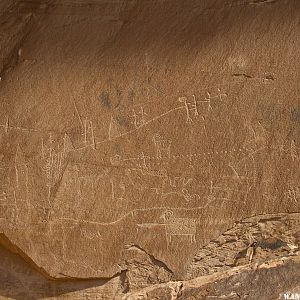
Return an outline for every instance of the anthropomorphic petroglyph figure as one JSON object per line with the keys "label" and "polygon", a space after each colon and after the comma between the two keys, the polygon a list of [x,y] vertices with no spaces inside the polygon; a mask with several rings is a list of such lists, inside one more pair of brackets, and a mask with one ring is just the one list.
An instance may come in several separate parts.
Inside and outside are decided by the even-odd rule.
{"label": "anthropomorphic petroglyph figure", "polygon": [[124,182],[119,180],[115,178],[111,178],[110,180],[111,188],[111,197],[113,201],[116,200],[123,200],[123,199],[125,195],[126,190],[126,186]]}
{"label": "anthropomorphic petroglyph figure", "polygon": [[188,98],[186,97],[179,97],[179,102],[184,103],[184,105],[186,113],[186,123],[192,123],[193,121],[192,116],[197,116],[199,115],[196,98],[194,94],[192,103],[188,101]]}
{"label": "anthropomorphic petroglyph figure", "polygon": [[167,210],[162,214],[161,218],[163,219],[165,226],[165,230],[167,242],[169,245],[172,241],[172,237],[177,236],[185,236],[189,237],[191,243],[196,242],[196,220],[187,218],[183,218],[175,217],[173,211],[169,210]]}
{"label": "anthropomorphic petroglyph figure", "polygon": [[245,127],[245,136],[246,138],[244,143],[244,147],[247,151],[252,152],[254,152],[266,146],[267,142],[267,133],[263,126],[260,123],[256,124],[251,124],[251,122],[247,121],[246,120]]}
{"label": "anthropomorphic petroglyph figure", "polygon": [[150,168],[150,157],[146,155],[145,154],[143,151],[139,157],[139,161],[138,159],[139,163],[138,165],[141,169],[145,170],[149,170]]}
{"label": "anthropomorphic petroglyph figure", "polygon": [[164,138],[160,135],[159,134],[155,134],[153,137],[153,141],[156,149],[156,154],[157,158],[170,158],[171,152],[171,141]]}
{"label": "anthropomorphic petroglyph figure", "polygon": [[296,145],[294,140],[292,140],[291,143],[290,148],[290,152],[292,160],[294,161],[299,159],[299,149]]}
{"label": "anthropomorphic petroglyph figure", "polygon": [[69,136],[66,133],[63,139],[55,140],[53,134],[49,134],[49,138],[46,142],[42,138],[42,144],[41,155],[43,166],[45,170],[47,179],[48,197],[48,201],[50,201],[52,189],[59,181],[62,177],[64,170],[64,166],[67,160],[68,154],[69,152],[74,150],[74,147]]}
{"label": "anthropomorphic petroglyph figure", "polygon": [[207,96],[204,101],[201,102],[206,102],[208,105],[207,111],[208,109],[208,111],[212,110],[211,102],[212,96],[211,98],[211,93],[209,92],[207,92]]}
{"label": "anthropomorphic petroglyph figure", "polygon": [[293,187],[290,187],[286,193],[287,197],[290,201],[298,203],[300,200],[300,188],[296,186],[297,187],[291,186]]}
{"label": "anthropomorphic petroglyph figure", "polygon": [[83,135],[84,137],[84,144],[87,148],[87,146],[91,146],[95,151],[96,147],[96,143],[95,138],[94,129],[92,121],[91,121],[86,118],[84,121]]}
{"label": "anthropomorphic petroglyph figure", "polygon": [[7,198],[7,193],[4,191],[3,190],[0,194],[0,204],[2,202],[6,202]]}
{"label": "anthropomorphic petroglyph figure", "polygon": [[197,102],[202,103],[208,104],[207,105],[207,109],[208,111],[212,111],[212,100],[222,102],[224,97],[227,97],[227,93],[222,93],[220,89],[218,87],[218,94],[214,95],[211,94],[211,92],[207,91],[207,95],[205,99],[204,100],[200,100]]}
{"label": "anthropomorphic petroglyph figure", "polygon": [[13,208],[13,213],[15,217],[19,215],[18,212],[19,210],[22,211],[21,219],[25,219],[29,216],[29,212],[31,208],[30,199],[29,175],[29,168],[28,163],[22,150],[19,144],[16,149],[14,170],[15,172],[15,179],[11,186],[10,191],[10,196],[8,199],[12,200],[14,209]]}
{"label": "anthropomorphic petroglyph figure", "polygon": [[212,95],[211,93],[207,91],[207,95],[205,99],[197,99],[195,95],[192,95],[192,100],[189,100],[189,98],[185,96],[183,97],[179,97],[179,102],[183,103],[186,113],[186,123],[192,123],[193,121],[193,117],[196,117],[200,115],[200,104],[203,103],[207,105],[207,110],[208,112],[212,111],[212,100],[218,100],[222,102],[224,97],[228,96],[227,95],[226,93],[222,93],[220,89],[218,89],[218,94],[213,96]]}
{"label": "anthropomorphic petroglyph figure", "polygon": [[7,116],[5,127],[5,133],[8,133],[9,127],[10,126],[9,123],[9,119]]}
{"label": "anthropomorphic petroglyph figure", "polygon": [[16,188],[22,188],[24,193],[27,189],[28,191],[28,173],[29,171],[26,162],[24,154],[21,149],[19,145],[17,147],[15,158],[15,172],[16,184]]}
{"label": "anthropomorphic petroglyph figure", "polygon": [[133,123],[135,127],[136,128],[137,128],[144,125],[146,122],[145,117],[147,114],[145,112],[143,107],[141,106],[139,111],[136,112],[133,108],[133,116],[132,114],[133,119]]}

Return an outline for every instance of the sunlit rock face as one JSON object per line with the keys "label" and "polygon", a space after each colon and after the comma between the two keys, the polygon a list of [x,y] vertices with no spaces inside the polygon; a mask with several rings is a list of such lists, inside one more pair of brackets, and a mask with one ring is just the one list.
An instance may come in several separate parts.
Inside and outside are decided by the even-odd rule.
{"label": "sunlit rock face", "polygon": [[[35,269],[32,276],[41,276],[37,289],[56,289],[47,280],[71,280],[72,294],[80,299],[84,295],[78,290],[93,287],[91,299],[120,298],[153,285],[222,273],[247,264],[261,264],[279,257],[297,256],[299,247],[300,163],[300,126],[299,85],[300,31],[299,24],[300,2],[296,0],[266,1],[243,0],[227,1],[223,0],[83,1],[1,1],[0,6],[0,230],[4,253],[8,261],[14,252],[13,264]],[[9,297],[14,286],[26,298],[31,298],[15,279],[2,297]],[[70,290],[64,285],[59,293],[49,292],[42,297],[61,297]],[[22,277],[27,271],[20,269],[17,274]]]}

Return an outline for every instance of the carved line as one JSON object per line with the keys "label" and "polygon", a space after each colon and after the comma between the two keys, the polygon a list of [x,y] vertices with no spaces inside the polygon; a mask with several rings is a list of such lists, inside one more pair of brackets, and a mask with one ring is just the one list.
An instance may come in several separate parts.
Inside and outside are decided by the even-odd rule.
{"label": "carved line", "polygon": [[163,207],[159,207],[145,208],[135,209],[125,214],[118,219],[114,221],[110,222],[101,222],[82,220],[70,218],[64,218],[54,219],[49,222],[52,222],[64,220],[65,221],[79,222],[93,224],[105,226],[109,225],[113,225],[118,223],[122,220],[129,216],[134,216],[134,212],[139,212],[157,210],[165,210],[169,209],[171,210],[188,211],[192,211],[200,209],[204,209],[210,204],[215,201],[220,199],[225,200],[237,202],[238,201],[233,200],[229,200],[225,198],[211,197],[207,203],[205,205],[197,207],[191,208],[181,208],[175,207],[177,208]]}

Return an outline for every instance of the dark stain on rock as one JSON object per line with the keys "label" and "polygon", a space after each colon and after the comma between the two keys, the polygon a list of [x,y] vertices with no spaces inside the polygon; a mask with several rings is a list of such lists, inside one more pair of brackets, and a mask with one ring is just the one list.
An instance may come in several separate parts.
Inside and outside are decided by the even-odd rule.
{"label": "dark stain on rock", "polygon": [[120,126],[121,125],[123,127],[127,128],[127,130],[130,126],[130,123],[128,119],[122,116],[118,116],[117,118],[116,116],[116,119]]}
{"label": "dark stain on rock", "polygon": [[116,89],[116,93],[118,97],[121,97],[122,93],[122,90],[121,90],[117,88]]}
{"label": "dark stain on rock", "polygon": [[259,102],[256,108],[256,115],[259,121],[262,122],[266,122],[272,124],[274,123],[283,121],[287,117],[288,111],[286,108],[278,104],[266,103]]}
{"label": "dark stain on rock", "polygon": [[101,95],[100,99],[103,106],[107,107],[107,108],[111,109],[112,105],[109,95],[109,93],[105,92],[104,91]]}
{"label": "dark stain on rock", "polygon": [[299,122],[300,120],[300,110],[297,108],[292,108],[291,111],[291,118],[293,122]]}
{"label": "dark stain on rock", "polygon": [[244,73],[235,73],[231,76],[237,77],[252,78],[254,78],[252,76]]}
{"label": "dark stain on rock", "polygon": [[269,238],[264,240],[258,241],[255,245],[255,247],[259,247],[263,249],[267,249],[274,250],[278,249],[287,245],[287,243],[279,239],[275,238]]}
{"label": "dark stain on rock", "polygon": [[265,4],[270,4],[275,3],[278,1],[276,0],[253,0],[249,2],[250,5],[254,5]]}
{"label": "dark stain on rock", "polygon": [[265,80],[270,80],[274,81],[275,80],[274,76],[269,74],[269,76],[268,74],[265,78]]}
{"label": "dark stain on rock", "polygon": [[239,259],[244,258],[246,258],[247,253],[247,249],[242,249],[244,250],[239,251],[235,257],[235,260],[234,265],[236,266]]}
{"label": "dark stain on rock", "polygon": [[134,100],[135,94],[135,93],[131,88],[128,93],[128,100],[130,104],[132,104]]}

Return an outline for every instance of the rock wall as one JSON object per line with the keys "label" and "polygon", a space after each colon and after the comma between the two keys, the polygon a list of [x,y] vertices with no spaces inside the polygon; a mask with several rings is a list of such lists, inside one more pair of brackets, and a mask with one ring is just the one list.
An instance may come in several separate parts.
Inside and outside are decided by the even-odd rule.
{"label": "rock wall", "polygon": [[232,228],[199,250],[186,269],[184,280],[175,280],[174,273],[163,263],[137,246],[129,245],[124,251],[124,262],[121,272],[109,279],[93,278],[85,280],[70,277],[58,280],[54,280],[47,275],[44,269],[37,265],[25,254],[20,255],[20,249],[16,249],[6,237],[0,236],[1,245],[0,252],[2,260],[0,266],[0,299],[8,299],[129,299],[208,299],[212,298],[225,299],[285,299],[285,295],[299,294],[300,290],[299,276],[300,278],[299,231],[300,214],[281,214],[279,215],[268,215],[246,219],[238,223]]}
{"label": "rock wall", "polygon": [[[91,1],[13,1],[2,13],[0,51],[0,237],[2,258],[0,297],[20,299],[60,298],[81,299],[164,299],[201,299],[235,297],[249,299],[280,297],[289,289],[298,288],[300,173],[299,105],[300,3],[296,0],[259,1],[249,0],[219,0]],[[282,285],[272,284],[270,278],[283,267],[286,271]],[[268,290],[256,282],[249,288],[246,281],[267,276]],[[198,285],[203,279],[209,286]],[[234,291],[238,280],[242,285]]]}
{"label": "rock wall", "polygon": [[11,70],[17,62],[22,52],[21,45],[31,30],[33,25],[37,22],[43,11],[47,6],[47,2],[43,3],[37,2],[13,0],[3,0],[0,4],[0,14],[1,18],[0,23],[1,36],[0,53],[0,75],[3,76],[7,71]]}
{"label": "rock wall", "polygon": [[0,10],[1,14],[2,14],[6,13],[8,9],[14,5],[15,5],[16,1],[17,0],[3,0],[2,2],[1,0],[0,6]]}

